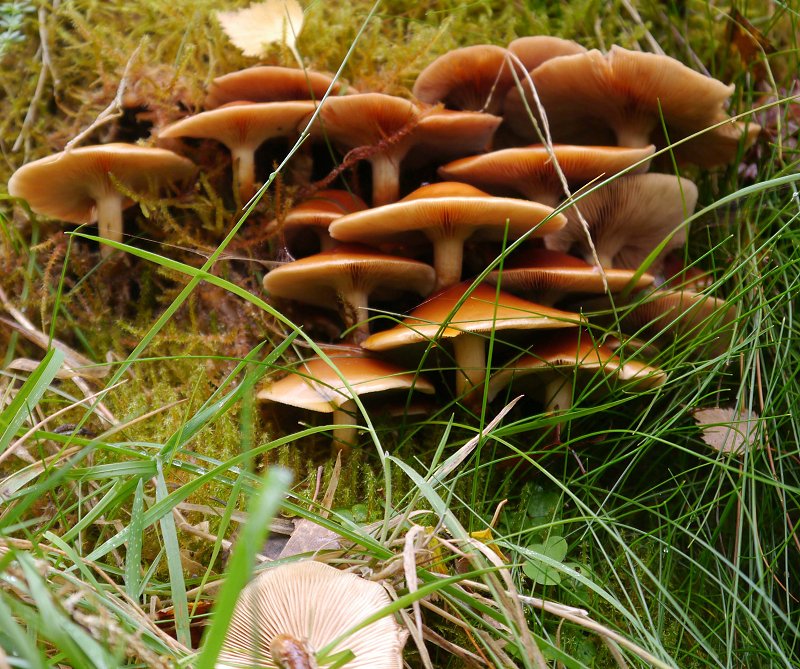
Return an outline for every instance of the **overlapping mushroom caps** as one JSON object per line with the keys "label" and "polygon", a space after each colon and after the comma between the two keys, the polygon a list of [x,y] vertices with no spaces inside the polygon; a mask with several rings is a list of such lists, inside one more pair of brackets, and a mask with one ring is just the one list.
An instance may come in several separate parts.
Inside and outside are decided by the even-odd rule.
{"label": "overlapping mushroom caps", "polygon": [[505,260],[502,270],[496,270],[490,273],[487,278],[490,283],[500,285],[503,289],[516,294],[524,295],[542,304],[551,305],[570,294],[578,293],[599,294],[619,292],[627,288],[634,289],[644,288],[653,283],[655,279],[652,275],[644,273],[638,276],[635,270],[605,268],[604,276],[597,267],[568,254],[548,249],[534,248],[515,253]]}
{"label": "overlapping mushroom caps", "polygon": [[567,221],[562,215],[553,213],[553,209],[541,204],[518,199],[493,197],[469,185],[446,182],[421,187],[398,202],[341,217],[332,223],[329,232],[335,240],[375,244],[403,239],[427,238],[433,245],[437,289],[458,283],[461,277],[464,240],[476,235],[483,239],[514,240],[528,233],[539,237],[560,229]]}
{"label": "overlapping mushroom caps", "polygon": [[[493,189],[511,189],[534,201],[554,207],[564,196],[564,190],[555,163],[557,163],[570,188],[583,185],[600,177],[609,177],[647,159],[656,150],[653,145],[641,148],[565,145],[555,144],[550,150],[542,145],[506,149],[456,160],[440,167],[437,173],[445,179],[468,183],[480,188]],[[645,172],[648,166],[646,161],[634,171]]]}
{"label": "overlapping mushroom caps", "polygon": [[[553,141],[591,144],[606,143],[614,137],[620,146],[641,147],[649,145],[657,138],[662,119],[673,142],[728,118],[724,106],[735,88],[694,71],[669,56],[631,51],[615,46],[606,54],[594,50],[579,54],[550,59],[531,72],[531,78],[547,115]],[[511,126],[521,137],[536,138],[519,90],[513,88],[506,97],[505,116]],[[720,163],[733,158],[735,153],[712,155],[709,151],[704,165]],[[537,109],[531,98],[529,85],[525,84],[523,90],[535,115]],[[675,149],[678,156],[692,144],[695,140]],[[745,125],[731,122],[741,137]],[[712,141],[716,131],[711,131],[704,141]],[[721,134],[731,133],[730,127]]]}
{"label": "overlapping mushroom caps", "polygon": [[257,395],[258,399],[289,405],[312,411],[332,414],[333,424],[337,426],[333,433],[333,445],[339,449],[348,449],[356,443],[357,408],[352,396],[360,397],[367,394],[391,391],[416,391],[431,395],[434,391],[432,384],[423,377],[392,364],[367,355],[360,349],[354,348],[349,351],[345,349],[329,355],[334,366],[321,358],[312,358],[301,363],[292,373],[260,390]]}
{"label": "overlapping mushroom caps", "polygon": [[423,111],[409,100],[378,93],[365,93],[328,99],[321,109],[311,133],[316,137],[324,137],[348,150],[355,149],[361,152],[358,157],[369,162],[372,168],[372,205],[378,206],[394,202],[398,199],[401,162],[414,146],[425,146],[438,153],[453,156],[483,150],[502,119],[487,115],[447,113],[434,110]]}
{"label": "overlapping mushroom caps", "polygon": [[515,39],[508,46],[508,51],[518,58],[524,68],[529,71],[534,69],[546,61],[559,56],[572,55],[587,52],[586,48],[573,41],[551,36],[539,35],[535,36],[526,36]]}
{"label": "overlapping mushroom caps", "polygon": [[575,384],[580,376],[589,380],[596,375],[615,378],[643,389],[653,388],[664,383],[666,375],[660,370],[635,360],[622,360],[608,347],[594,341],[589,333],[580,328],[556,333],[548,333],[531,346],[530,353],[517,359],[491,376],[488,388],[488,398],[492,401],[500,391],[511,383],[515,384],[512,392],[520,392],[519,379],[526,379],[525,391],[536,395],[544,402],[548,412],[563,412],[572,407]]}
{"label": "overlapping mushroom caps", "polygon": [[316,305],[324,308],[341,310],[346,327],[357,327],[352,338],[357,342],[368,336],[368,302],[370,294],[381,289],[397,294],[403,291],[414,292],[424,297],[432,291],[435,283],[434,269],[422,262],[412,259],[387,255],[362,246],[349,244],[337,246],[331,249],[278,267],[269,272],[264,278],[264,287],[271,295]]}
{"label": "overlapping mushroom caps", "polygon": [[[143,192],[160,184],[183,180],[195,172],[195,166],[191,161],[168,150],[116,143],[77,148],[28,163],[17,170],[9,180],[8,188],[10,195],[26,200],[33,211],[62,220],[80,224],[97,222],[100,236],[117,242],[122,241],[123,228],[122,210],[133,203],[119,190],[118,184],[129,191]],[[111,250],[105,246],[100,251],[105,254]]]}
{"label": "overlapping mushroom caps", "polygon": [[486,376],[486,343],[491,333],[503,330],[526,330],[576,327],[582,320],[578,314],[558,310],[525,300],[483,284],[473,287],[468,281],[440,291],[414,310],[395,327],[372,335],[361,344],[367,350],[382,351],[413,344],[449,339],[453,341],[455,362],[457,366],[456,385],[457,395],[462,396],[477,387]]}
{"label": "overlapping mushroom caps", "polygon": [[162,129],[159,136],[164,138],[189,137],[212,139],[224,144],[231,152],[241,200],[246,201],[255,193],[255,153],[259,146],[268,140],[277,137],[296,138],[300,121],[313,111],[315,103],[309,100],[300,101],[232,104],[185,118]]}
{"label": "overlapping mushroom caps", "polygon": [[379,584],[319,562],[303,561],[270,568],[254,578],[241,593],[234,609],[227,634],[217,660],[216,669],[253,668],[292,669],[308,669],[318,666],[315,655],[341,638],[329,652],[334,654],[349,650],[355,656],[343,665],[347,669],[403,669],[402,652],[406,636],[390,614],[349,634],[358,624],[392,603],[384,588]]}
{"label": "overlapping mushroom caps", "polygon": [[585,230],[578,215],[578,210],[588,225],[602,267],[636,269],[665,240],[661,256],[684,243],[687,231],[681,223],[693,213],[698,197],[697,186],[688,179],[671,175],[651,173],[642,175],[622,176],[587,194],[566,211],[567,225],[546,237],[545,243],[548,248],[564,252],[575,250],[589,262],[593,261]]}

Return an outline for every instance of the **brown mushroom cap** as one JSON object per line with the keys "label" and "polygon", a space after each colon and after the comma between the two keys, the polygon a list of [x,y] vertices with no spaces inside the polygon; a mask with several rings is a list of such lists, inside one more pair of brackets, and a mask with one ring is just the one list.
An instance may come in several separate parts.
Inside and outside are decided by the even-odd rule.
{"label": "brown mushroom cap", "polygon": [[546,61],[559,56],[572,55],[587,52],[586,48],[573,41],[551,36],[526,36],[512,40],[507,49],[518,58],[527,71],[531,71]]}
{"label": "brown mushroom cap", "polygon": [[332,248],[332,243],[327,231],[331,222],[346,214],[367,209],[367,204],[355,194],[345,190],[328,189],[318,191],[310,198],[293,207],[286,215],[281,223],[276,220],[271,221],[268,226],[273,229],[296,229],[305,227],[315,229],[318,233],[323,251]]}
{"label": "brown mushroom cap", "polygon": [[429,265],[416,260],[386,255],[365,247],[350,245],[341,245],[327,251],[286,264],[270,271],[264,278],[264,288],[273,296],[296,300],[330,309],[340,308],[344,302],[344,320],[348,327],[362,322],[356,337],[368,336],[367,313],[369,295],[379,288],[415,292],[424,297],[434,288],[435,272]]}
{"label": "brown mushroom cap", "polygon": [[[614,46],[606,55],[594,50],[585,53],[549,59],[534,70],[531,76],[545,110],[554,141],[595,144],[608,142],[608,129],[616,136],[617,143],[623,146],[645,146],[651,143],[662,117],[668,128],[674,128],[686,133],[703,129],[715,118],[725,114],[723,107],[735,88],[695,72],[669,56],[630,51]],[[506,99],[506,118],[511,126],[520,136],[534,138],[534,133],[519,91],[512,89]],[[672,141],[685,137],[671,134]],[[530,99],[528,84],[522,86]],[[535,104],[530,108],[536,113]]]}
{"label": "brown mushroom cap", "polygon": [[[366,356],[361,348],[329,355],[336,369],[319,357],[304,361],[290,374],[259,391],[257,395],[258,399],[289,405],[316,412],[333,413],[334,424],[338,426],[333,435],[335,446],[346,447],[355,442],[356,407],[352,395],[361,396],[367,394],[394,390],[417,391],[427,394],[434,393],[434,387],[428,380],[416,373],[407,371],[394,364]],[[343,376],[350,388],[342,381]]]}
{"label": "brown mushroom cap", "polygon": [[543,394],[549,410],[566,410],[571,404],[573,387],[572,380],[576,374],[613,376],[620,380],[634,383],[636,387],[645,389],[660,386],[666,379],[666,374],[660,370],[635,360],[622,360],[608,347],[594,341],[589,333],[579,329],[543,335],[531,348],[531,353],[523,356],[492,375],[489,381],[488,398],[492,401],[502,388],[523,377],[534,375],[538,377],[536,384],[525,386]]}
{"label": "brown mushroom cap", "polygon": [[452,285],[460,279],[464,240],[479,232],[482,238],[502,240],[507,233],[508,239],[516,239],[533,230],[532,236],[541,236],[562,228],[565,219],[546,206],[518,199],[493,197],[473,187],[463,184],[447,182],[423,186],[396,203],[343,216],[332,223],[329,232],[334,239],[372,243],[388,242],[423,235],[434,243],[434,263],[437,275],[437,287]]}
{"label": "brown mushroom cap", "polygon": [[184,179],[193,174],[195,167],[191,161],[168,150],[118,143],[83,147],[50,156],[24,165],[13,174],[8,183],[8,191],[12,196],[25,199],[35,212],[73,223],[91,223],[97,221],[100,236],[116,241],[122,241],[122,209],[132,204],[116,189],[115,180],[131,191],[143,192],[156,184]]}
{"label": "brown mushroom cap", "polygon": [[566,212],[568,224],[545,239],[546,247],[567,253],[573,246],[589,262],[593,262],[584,229],[574,209],[578,208],[588,224],[601,264],[605,267],[636,269],[665,238],[672,236],[663,249],[662,256],[685,242],[686,231],[681,224],[694,210],[698,195],[697,187],[690,180],[666,174],[651,174],[622,176],[587,194]]}
{"label": "brown mushroom cap", "polygon": [[[279,664],[276,655],[290,648],[311,657],[359,623],[389,605],[391,600],[383,587],[378,583],[315,561],[301,561],[269,568],[254,578],[241,592],[231,617],[231,622],[216,665],[217,669],[240,667],[275,667],[292,665]],[[344,665],[349,669],[403,669],[402,652],[405,636],[393,616],[388,615],[351,634],[334,648],[333,652],[351,651],[355,657]]]}
{"label": "brown mushroom cap", "polygon": [[534,293],[539,302],[551,304],[559,300],[565,295],[571,293],[584,293],[601,294],[606,292],[606,282],[610,293],[619,292],[626,288],[640,289],[646,287],[654,282],[654,277],[645,273],[635,279],[636,270],[614,269],[605,269],[605,282],[598,268],[568,254],[552,250],[535,248],[512,254],[504,263],[503,269],[491,272],[486,279],[493,284],[499,283],[503,289],[515,293]]}
{"label": "brown mushroom cap", "polygon": [[217,77],[211,83],[205,103],[206,109],[213,109],[234,101],[265,102],[307,100],[320,100],[331,87],[331,94],[337,94],[341,86],[329,75],[302,69],[273,66],[256,66]]}
{"label": "brown mushroom cap", "polygon": [[298,134],[297,128],[301,120],[314,110],[315,102],[309,101],[275,102],[248,104],[235,104],[204,112],[183,119],[166,127],[159,132],[159,137],[190,137],[212,139],[223,143],[231,152],[234,162],[238,164],[237,172],[241,199],[246,201],[254,193],[255,173],[254,155],[257,148],[268,139],[282,136],[293,137]]}
{"label": "brown mushroom cap", "polygon": [[471,285],[469,281],[441,291],[416,308],[395,327],[372,335],[361,344],[365,349],[379,351],[445,338],[454,339],[455,359],[460,371],[457,377],[457,391],[459,395],[479,384],[484,377],[486,369],[485,354],[486,335],[492,331],[505,330],[565,328],[577,326],[581,318],[578,314],[561,311],[525,300],[483,284],[477,286],[464,298]]}
{"label": "brown mushroom cap", "polygon": [[[481,188],[504,187],[510,188],[530,199],[554,207],[564,193],[550,153],[545,146],[537,144],[526,147],[506,149],[456,160],[439,168],[438,173],[444,179],[466,182]],[[651,156],[656,148],[652,145],[641,148],[564,145],[553,145],[552,152],[568,182],[571,187],[583,185],[601,176],[611,176]],[[646,172],[648,164],[644,163],[636,172]]]}
{"label": "brown mushroom cap", "polygon": [[496,113],[501,111],[504,97],[514,81],[508,61],[507,51],[502,47],[491,45],[474,45],[453,50],[437,58],[418,75],[412,91],[414,96],[422,102],[430,104],[444,103],[450,109]]}

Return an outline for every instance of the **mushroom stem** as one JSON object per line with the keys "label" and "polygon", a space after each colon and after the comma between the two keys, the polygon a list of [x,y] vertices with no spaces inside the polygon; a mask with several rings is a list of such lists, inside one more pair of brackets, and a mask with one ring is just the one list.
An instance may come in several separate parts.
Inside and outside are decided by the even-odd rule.
{"label": "mushroom stem", "polygon": [[456,395],[466,400],[472,396],[477,388],[485,379],[486,371],[486,354],[484,337],[471,333],[463,333],[453,339],[455,361],[458,367],[456,371]]}
{"label": "mushroom stem", "polygon": [[370,336],[368,318],[368,295],[366,291],[354,288],[346,291],[340,291],[339,296],[342,303],[343,311],[343,318],[346,328],[354,328],[349,337],[352,342],[359,345],[363,341]]}
{"label": "mushroom stem", "polygon": [[573,384],[561,375],[557,375],[554,379],[547,383],[545,387],[546,408],[546,412],[554,414],[563,413],[571,408],[573,396]]}
{"label": "mushroom stem", "polygon": [[237,178],[241,203],[243,205],[252,197],[255,191],[254,187],[255,181],[255,154],[253,149],[249,147],[239,147],[231,150],[232,157]]}
{"label": "mushroom stem", "polygon": [[523,190],[523,194],[528,200],[554,208],[557,207],[561,199],[565,197],[562,185],[559,182],[555,181],[545,187],[538,186]]}
{"label": "mushroom stem", "polygon": [[[99,236],[103,238],[122,243],[123,235],[122,206],[122,195],[113,190],[96,201],[97,220]],[[109,255],[114,249],[106,245],[101,245],[101,255],[105,257]]]}
{"label": "mushroom stem", "polygon": [[381,152],[372,156],[370,160],[372,168],[373,193],[373,208],[396,202],[399,197],[399,161],[395,161],[395,156],[389,153]]}
{"label": "mushroom stem", "polygon": [[336,426],[332,433],[333,443],[334,448],[339,451],[349,452],[352,446],[357,443],[357,408],[354,401],[350,399],[341,404],[333,413],[333,424]]}
{"label": "mushroom stem", "polygon": [[651,144],[650,137],[655,125],[656,119],[643,117],[639,118],[625,118],[614,129],[618,145],[622,147],[637,148],[645,148]]}
{"label": "mushroom stem", "polygon": [[436,274],[436,282],[434,291],[449,287],[459,282],[461,278],[463,259],[463,250],[464,240],[460,237],[442,237],[434,240],[434,267]]}

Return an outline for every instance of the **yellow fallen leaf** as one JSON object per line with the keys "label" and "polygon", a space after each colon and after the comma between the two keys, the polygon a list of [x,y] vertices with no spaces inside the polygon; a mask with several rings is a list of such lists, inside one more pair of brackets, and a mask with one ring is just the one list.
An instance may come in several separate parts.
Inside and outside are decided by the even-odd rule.
{"label": "yellow fallen leaf", "polygon": [[702,439],[710,446],[720,452],[738,455],[756,447],[757,429],[759,417],[756,413],[745,410],[741,411],[736,409],[715,407],[707,409],[700,409],[693,411],[694,419],[702,431]]}
{"label": "yellow fallen leaf", "polygon": [[257,57],[263,55],[268,45],[277,42],[282,42],[294,53],[296,38],[302,29],[303,21],[303,11],[297,0],[266,0],[243,9],[231,11],[217,11],[216,17],[224,31],[230,39],[246,56]]}

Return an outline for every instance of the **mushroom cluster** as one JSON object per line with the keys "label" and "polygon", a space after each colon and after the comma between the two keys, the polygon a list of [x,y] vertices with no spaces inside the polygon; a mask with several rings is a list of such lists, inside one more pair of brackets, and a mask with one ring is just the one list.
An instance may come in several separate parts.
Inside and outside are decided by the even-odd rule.
{"label": "mushroom cluster", "polygon": [[[311,143],[340,153],[341,162],[322,181],[294,183],[298,196],[288,213],[278,213],[265,229],[281,234],[281,253],[295,255],[263,277],[269,297],[338,313],[339,336],[321,344],[346,344],[333,355],[300,361],[287,378],[265,383],[260,398],[333,414],[337,447],[355,444],[356,395],[381,391],[434,393],[437,387],[414,370],[427,347],[455,370],[451,393],[469,406],[493,399],[506,385],[519,383],[551,411],[562,411],[587,370],[607,386],[614,380],[648,388],[664,381],[664,373],[603,346],[607,330],[595,328],[581,315],[589,295],[616,295],[617,302],[656,283],[665,257],[686,241],[686,220],[693,214],[699,194],[693,181],[680,175],[650,171],[656,151],[672,152],[677,163],[706,167],[728,161],[755,140],[759,126],[732,121],[724,109],[734,87],[693,71],[672,58],[614,47],[605,54],[566,40],[539,36],[518,39],[507,46],[478,45],[452,51],[431,63],[415,80],[412,99],[346,89],[325,74],[262,65],[214,79],[206,99],[206,110],[157,129],[158,140],[181,152],[186,137],[224,144],[231,156],[234,197],[246,202],[255,192],[259,179],[256,151],[268,140],[282,136],[290,144],[309,126]],[[130,194],[162,180],[183,180],[195,171],[191,161],[165,149],[108,145],[76,149],[23,166],[9,182],[10,194],[27,200],[34,211],[80,223],[98,221],[101,235],[121,239],[121,212]],[[680,320],[682,308],[656,290],[650,305],[664,305],[672,316],[641,309],[620,323],[634,334]],[[485,351],[488,340],[495,342],[493,359],[505,361],[503,368],[491,369]],[[61,196],[56,209],[36,187],[43,184]],[[703,298],[678,292],[678,304],[700,303]],[[397,349],[408,350],[393,362],[376,357]],[[724,302],[709,297],[704,306],[726,311]],[[303,147],[305,160],[316,160],[315,146]],[[693,327],[704,312],[691,308]]]}

